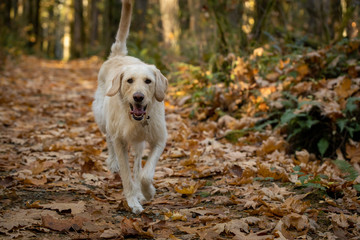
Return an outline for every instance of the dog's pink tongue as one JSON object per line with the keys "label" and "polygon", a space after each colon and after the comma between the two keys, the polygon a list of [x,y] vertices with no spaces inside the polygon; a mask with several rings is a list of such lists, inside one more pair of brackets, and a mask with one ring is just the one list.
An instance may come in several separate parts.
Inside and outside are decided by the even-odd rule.
{"label": "dog's pink tongue", "polygon": [[142,115],[146,113],[146,111],[145,111],[141,108],[134,107],[134,108],[131,112],[131,114],[137,115],[138,116]]}

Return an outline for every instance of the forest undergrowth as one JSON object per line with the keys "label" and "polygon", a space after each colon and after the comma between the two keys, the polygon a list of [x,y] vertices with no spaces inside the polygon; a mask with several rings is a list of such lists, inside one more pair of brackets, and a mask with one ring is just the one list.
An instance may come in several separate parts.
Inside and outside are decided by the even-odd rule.
{"label": "forest undergrowth", "polygon": [[360,95],[359,40],[351,40],[316,51],[305,51],[279,56],[266,47],[256,49],[250,57],[240,57],[232,54],[217,57],[213,63],[203,67],[180,63],[176,64],[169,75],[170,84],[166,101],[166,118],[169,135],[166,147],[156,169],[154,184],[157,189],[155,199],[145,204],[145,211],[140,215],[132,214],[122,194],[121,179],[107,170],[104,163],[107,153],[105,140],[94,121],[91,106],[98,70],[103,60],[96,58],[64,62],[25,56],[8,58],[0,76],[1,93],[0,98],[1,143],[0,158],[0,235],[2,239],[235,239],[357,239],[360,234],[360,165],[360,130],[359,113]]}

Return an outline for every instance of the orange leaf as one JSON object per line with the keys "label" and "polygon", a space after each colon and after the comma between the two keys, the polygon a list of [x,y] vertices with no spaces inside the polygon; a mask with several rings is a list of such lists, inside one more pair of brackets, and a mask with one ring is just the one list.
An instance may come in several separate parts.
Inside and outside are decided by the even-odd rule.
{"label": "orange leaf", "polygon": [[180,220],[181,221],[187,221],[187,217],[179,212],[175,211],[171,212],[171,211],[168,212],[163,214],[165,214],[165,220],[170,219],[174,221]]}
{"label": "orange leaf", "polygon": [[350,78],[345,77],[339,84],[335,89],[335,91],[339,97],[344,98],[345,98],[349,97],[352,93],[353,91],[351,89],[352,82]]}
{"label": "orange leaf", "polygon": [[197,183],[186,187],[180,188],[179,189],[176,185],[174,188],[176,192],[187,195],[191,195],[194,194],[201,185],[202,184]]}
{"label": "orange leaf", "polygon": [[76,231],[80,230],[82,228],[83,224],[86,220],[85,218],[78,216],[72,219],[56,219],[49,215],[48,215],[40,217],[42,218],[42,225],[47,228],[58,231],[68,231],[71,229],[75,230]]}
{"label": "orange leaf", "polygon": [[360,163],[360,150],[359,146],[353,146],[349,144],[347,144],[346,147],[346,153],[347,157],[351,159],[351,163]]}
{"label": "orange leaf", "polygon": [[35,185],[44,185],[47,181],[47,180],[46,176],[43,175],[41,179],[30,178],[26,178],[24,181],[24,184]]}
{"label": "orange leaf", "polygon": [[300,75],[301,78],[308,74],[310,72],[309,68],[307,64],[303,64],[297,67],[297,71]]}

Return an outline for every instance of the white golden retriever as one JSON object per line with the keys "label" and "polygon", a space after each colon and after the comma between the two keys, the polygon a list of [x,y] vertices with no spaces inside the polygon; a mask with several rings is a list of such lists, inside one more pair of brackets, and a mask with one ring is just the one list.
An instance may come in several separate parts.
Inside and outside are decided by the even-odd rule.
{"label": "white golden retriever", "polygon": [[[123,0],[121,18],[116,39],[111,48],[111,52],[108,60],[104,62],[99,72],[98,79],[98,86],[92,108],[94,113],[95,119],[100,129],[106,136],[109,155],[106,162],[111,172],[119,172],[122,180],[124,194],[128,204],[132,211],[137,214],[143,211],[141,202],[152,199],[155,193],[155,189],[152,183],[156,165],[159,158],[165,147],[167,135],[165,120],[164,99],[168,81],[155,66],[146,64],[138,59],[127,55],[126,41],[128,34],[131,20],[132,6],[132,0]],[[150,153],[143,169],[141,163],[145,142],[149,143]],[[129,146],[135,151],[133,173],[132,178],[128,158]]]}

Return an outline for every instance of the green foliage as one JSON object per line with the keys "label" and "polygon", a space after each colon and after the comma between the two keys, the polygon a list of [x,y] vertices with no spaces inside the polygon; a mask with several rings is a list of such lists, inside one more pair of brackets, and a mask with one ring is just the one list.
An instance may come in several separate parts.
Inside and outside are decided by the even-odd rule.
{"label": "green foliage", "polygon": [[336,123],[339,129],[339,132],[345,136],[346,138],[350,138],[356,140],[354,141],[359,141],[360,139],[360,121],[359,123],[360,115],[360,98],[358,97],[351,97],[347,99],[347,100],[345,108],[343,112],[344,112],[345,117],[337,119]]}
{"label": "green foliage", "polygon": [[[284,93],[284,97],[290,97],[286,100],[284,102],[288,109],[283,112],[279,119],[278,126],[283,127],[286,131],[288,135],[287,140],[291,145],[293,151],[300,150],[305,148],[310,152],[314,153],[321,157],[326,156],[330,156],[335,153],[335,149],[329,149],[330,145],[335,145],[337,141],[333,138],[332,131],[333,124],[330,119],[321,114],[320,104],[315,101],[309,101],[298,103],[297,99]],[[309,111],[301,111],[301,109],[305,104],[311,107]],[[290,108],[289,107],[298,106],[295,108]]]}
{"label": "green foliage", "polygon": [[301,173],[301,168],[300,166],[296,166],[293,168],[294,172],[289,174],[296,175],[298,175],[298,179],[299,179],[301,185],[300,186],[305,188],[309,187],[315,189],[321,190],[322,191],[326,191],[326,187],[325,186],[321,184],[323,178],[324,179],[328,179],[328,176],[321,174],[314,176],[311,174],[306,174],[302,172]]}
{"label": "green foliage", "polygon": [[340,169],[342,173],[349,174],[344,178],[348,181],[354,181],[359,175],[359,174],[350,163],[344,160],[340,160],[338,159],[333,161],[333,163]]}
{"label": "green foliage", "polygon": [[243,129],[241,130],[233,130],[229,132],[225,135],[225,138],[229,141],[234,143],[238,141],[238,139],[242,137],[248,133],[248,130],[247,129]]}
{"label": "green foliage", "polygon": [[317,145],[320,153],[322,157],[323,155],[324,157],[324,155],[327,150],[329,146],[329,143],[327,139],[326,138],[322,138],[322,140],[321,138]]}
{"label": "green foliage", "polygon": [[273,177],[264,177],[266,178],[262,177],[256,177],[252,180],[257,181],[265,182],[270,181],[270,182],[275,180],[274,179]]}

